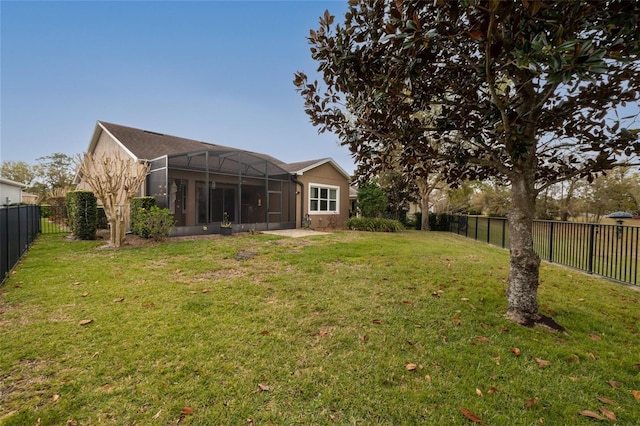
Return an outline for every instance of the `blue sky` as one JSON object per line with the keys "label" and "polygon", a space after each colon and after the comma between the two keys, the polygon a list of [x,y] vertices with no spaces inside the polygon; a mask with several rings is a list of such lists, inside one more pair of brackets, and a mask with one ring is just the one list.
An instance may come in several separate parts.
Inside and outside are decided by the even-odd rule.
{"label": "blue sky", "polygon": [[34,165],[37,158],[57,152],[74,155],[85,151],[98,120],[269,154],[285,162],[292,162],[331,157],[349,174],[355,166],[347,147],[341,147],[335,135],[319,135],[306,116],[302,99],[292,84],[294,72],[300,70],[312,75],[317,65],[311,60],[306,38],[326,8],[341,17],[346,9],[346,1],[99,1],[0,1],[1,63],[0,161],[24,161]]}

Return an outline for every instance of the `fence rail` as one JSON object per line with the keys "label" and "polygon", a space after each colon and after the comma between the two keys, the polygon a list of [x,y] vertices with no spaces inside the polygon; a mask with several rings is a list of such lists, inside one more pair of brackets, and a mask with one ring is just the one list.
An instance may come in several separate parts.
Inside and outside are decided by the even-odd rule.
{"label": "fence rail", "polygon": [[40,207],[33,205],[25,205],[21,206],[16,206],[0,207],[0,286],[4,281],[13,267],[14,267],[35,239],[41,230],[40,211]]}
{"label": "fence rail", "polygon": [[[638,257],[640,250],[640,227],[617,224],[601,224],[535,220],[533,224],[533,235],[534,249],[541,259],[582,270],[586,272],[633,285],[640,285],[638,274]],[[479,216],[466,216],[454,215],[449,218],[449,231],[461,235],[504,248],[509,246],[509,230],[506,218],[494,218]]]}

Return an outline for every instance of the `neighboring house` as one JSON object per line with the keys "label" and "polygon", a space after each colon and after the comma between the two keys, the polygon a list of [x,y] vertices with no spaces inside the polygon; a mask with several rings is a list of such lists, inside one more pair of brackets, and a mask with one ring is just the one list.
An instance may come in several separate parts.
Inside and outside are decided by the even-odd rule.
{"label": "neighboring house", "polygon": [[[271,156],[130,127],[98,121],[87,151],[95,155],[120,156],[138,161],[149,161],[150,169],[145,185],[139,194],[155,197],[158,206],[169,208],[175,217],[177,223],[173,235],[189,235],[218,233],[223,216],[226,212],[236,231],[300,228],[308,213],[313,227],[342,226],[349,216],[349,176],[331,158],[292,164],[287,164]],[[80,188],[84,184],[79,176]]]}
{"label": "neighboring house", "polygon": [[0,205],[4,205],[17,204],[22,203],[22,192],[24,188],[27,188],[27,185],[0,177]]}

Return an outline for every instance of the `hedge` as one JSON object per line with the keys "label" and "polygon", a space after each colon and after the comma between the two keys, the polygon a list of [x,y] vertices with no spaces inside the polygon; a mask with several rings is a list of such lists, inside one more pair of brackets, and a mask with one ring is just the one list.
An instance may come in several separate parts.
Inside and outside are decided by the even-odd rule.
{"label": "hedge", "polygon": [[90,240],[95,239],[98,221],[97,200],[93,192],[89,191],[71,191],[66,194],[65,203],[69,225],[74,235],[79,238],[85,240]]}

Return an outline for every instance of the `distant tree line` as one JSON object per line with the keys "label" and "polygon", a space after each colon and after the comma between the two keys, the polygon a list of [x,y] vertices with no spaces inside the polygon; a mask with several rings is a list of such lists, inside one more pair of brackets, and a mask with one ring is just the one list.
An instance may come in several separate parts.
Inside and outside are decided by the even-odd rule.
{"label": "distant tree line", "polygon": [[[535,218],[543,220],[576,220],[592,222],[598,222],[612,212],[623,211],[640,217],[640,174],[631,167],[616,167],[605,174],[597,177],[591,183],[585,178],[575,178],[560,182],[550,186],[537,197]],[[497,217],[507,217],[511,201],[511,189],[509,185],[488,180],[489,181],[463,181],[456,189],[442,183],[430,194],[429,212],[436,213],[483,215]],[[362,216],[373,217],[386,217],[406,223],[410,218],[410,211],[423,212],[420,208],[420,195],[416,186],[411,180],[404,179],[401,173],[391,171],[382,173],[359,188],[358,193],[358,211]]]}
{"label": "distant tree line", "polygon": [[54,153],[46,156],[37,158],[35,164],[30,164],[24,161],[5,161],[0,164],[0,176],[7,179],[27,185],[26,192],[34,194],[38,196],[38,202],[45,202],[50,198],[64,199],[65,195],[72,187],[75,174],[75,168],[74,157],[63,153]]}

